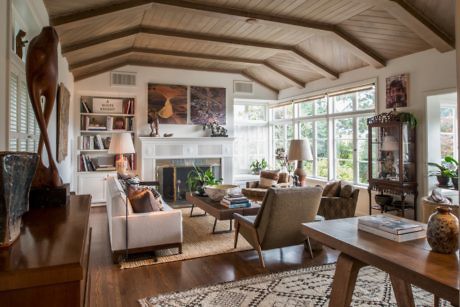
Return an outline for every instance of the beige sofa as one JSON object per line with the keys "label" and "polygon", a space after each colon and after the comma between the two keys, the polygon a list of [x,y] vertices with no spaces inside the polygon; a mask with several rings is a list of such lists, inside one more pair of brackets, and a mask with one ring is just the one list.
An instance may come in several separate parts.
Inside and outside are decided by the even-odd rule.
{"label": "beige sofa", "polygon": [[[164,210],[155,212],[143,213],[133,213],[130,205],[128,205],[128,253],[147,252],[166,248],[177,247],[180,254],[182,250],[183,235],[182,230],[182,211],[173,209],[164,203]],[[126,208],[125,204],[126,198],[125,194],[119,182],[115,177],[109,176],[107,179],[107,210],[109,229],[110,243],[114,261],[118,261],[125,251],[126,245],[126,223]]]}

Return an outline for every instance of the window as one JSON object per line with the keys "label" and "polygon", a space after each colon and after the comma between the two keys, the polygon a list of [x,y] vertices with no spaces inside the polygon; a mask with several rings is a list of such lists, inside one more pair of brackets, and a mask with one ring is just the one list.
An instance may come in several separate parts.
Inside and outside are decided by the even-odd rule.
{"label": "window", "polygon": [[272,160],[276,149],[282,147],[288,150],[290,140],[294,138],[307,138],[310,142],[314,161],[306,161],[305,166],[308,176],[327,179],[340,179],[352,182],[356,184],[367,184],[368,178],[368,137],[367,118],[375,115],[375,87],[373,83],[363,86],[333,93],[329,93],[305,99],[300,99],[284,106],[273,107],[271,111],[272,149]]}
{"label": "window", "polygon": [[249,174],[250,170],[249,165],[255,160],[268,159],[268,132],[267,109],[267,104],[257,104],[246,101],[242,102],[235,102],[234,107],[235,129],[234,158],[234,174]]}
{"label": "window", "polygon": [[458,157],[457,152],[457,116],[456,105],[440,105],[440,131],[441,153],[441,158],[448,156]]}
{"label": "window", "polygon": [[[270,109],[270,114],[271,122],[270,126],[271,142],[271,156],[274,157],[277,149],[282,148],[287,152],[289,148],[289,144],[290,140],[294,139],[295,132],[293,120],[294,116],[294,109],[292,104],[286,104],[288,105],[277,106]],[[271,162],[272,167],[279,169],[281,168],[281,161],[277,160],[273,158]]]}
{"label": "window", "polygon": [[36,152],[38,145],[40,133],[36,119],[29,98],[23,63],[11,64],[11,68],[9,84],[9,150],[14,151],[23,151]]}

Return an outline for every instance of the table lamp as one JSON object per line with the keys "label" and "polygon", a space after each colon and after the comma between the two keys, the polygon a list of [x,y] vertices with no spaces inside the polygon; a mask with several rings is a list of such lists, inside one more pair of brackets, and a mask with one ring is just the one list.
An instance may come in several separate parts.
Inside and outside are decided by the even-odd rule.
{"label": "table lamp", "polygon": [[288,161],[297,161],[297,168],[293,173],[299,177],[300,186],[306,186],[306,172],[303,168],[303,161],[312,161],[313,159],[310,144],[308,139],[295,139],[291,140],[288,154]]}
{"label": "table lamp", "polygon": [[130,154],[135,153],[135,151],[132,139],[131,133],[117,133],[112,135],[111,140],[108,152],[110,154],[118,154],[119,156],[116,162],[116,171],[121,174],[126,174],[127,162],[123,155],[126,154]]}

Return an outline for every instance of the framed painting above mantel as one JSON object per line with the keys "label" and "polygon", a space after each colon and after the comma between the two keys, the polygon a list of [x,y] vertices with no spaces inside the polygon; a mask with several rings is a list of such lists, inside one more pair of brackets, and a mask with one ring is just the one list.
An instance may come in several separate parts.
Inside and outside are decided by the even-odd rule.
{"label": "framed painting above mantel", "polygon": [[204,125],[205,124],[216,121],[220,125],[226,125],[226,88],[191,86],[190,104],[191,114],[191,120],[192,124]]}

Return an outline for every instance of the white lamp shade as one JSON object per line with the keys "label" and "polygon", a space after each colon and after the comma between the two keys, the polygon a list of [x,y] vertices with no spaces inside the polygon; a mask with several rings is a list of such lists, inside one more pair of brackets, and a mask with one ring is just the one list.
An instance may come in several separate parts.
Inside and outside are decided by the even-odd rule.
{"label": "white lamp shade", "polygon": [[382,144],[381,151],[394,151],[398,150],[399,146],[399,144],[395,138],[394,136],[388,135],[389,136],[384,136]]}
{"label": "white lamp shade", "polygon": [[310,143],[309,143],[308,139],[294,139],[296,140],[291,140],[288,155],[288,160],[291,161],[300,161],[300,160],[304,161],[309,161],[313,160]]}
{"label": "white lamp shade", "polygon": [[135,153],[134,145],[133,144],[132,137],[130,133],[118,133],[116,134],[112,134],[112,135],[108,152],[110,154],[126,154]]}

